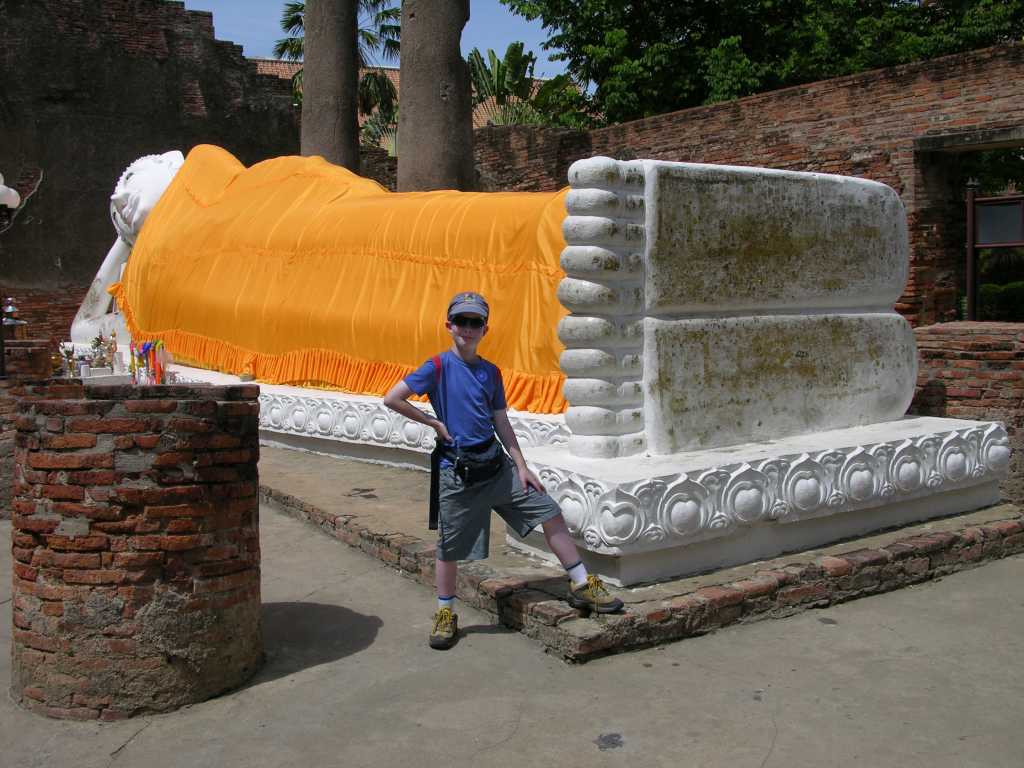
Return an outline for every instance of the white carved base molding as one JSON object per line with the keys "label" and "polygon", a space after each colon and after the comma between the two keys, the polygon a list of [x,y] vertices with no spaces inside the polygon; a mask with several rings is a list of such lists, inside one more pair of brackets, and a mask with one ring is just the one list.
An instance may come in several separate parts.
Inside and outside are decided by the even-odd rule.
{"label": "white carved base molding", "polygon": [[[623,586],[703,572],[824,545],[881,529],[963,512],[999,502],[998,482],[1008,468],[1010,453],[1006,432],[1000,424],[936,418],[910,418],[897,421],[837,430],[767,442],[660,456],[643,455],[617,459],[582,459],[561,448],[533,448],[527,457],[549,492],[559,503],[588,567],[612,583]],[[552,560],[538,531],[524,541],[508,533],[511,546]]]}
{"label": "white carved base molding", "polygon": [[[324,454],[367,461],[429,468],[429,454],[434,445],[433,429],[404,418],[386,408],[379,397],[349,394],[335,391],[267,384],[257,381],[260,387],[260,431],[263,442]],[[509,411],[510,421],[523,448],[566,445],[569,433],[563,416]],[[242,383],[238,376],[178,365],[171,365],[180,382],[224,385]],[[427,403],[415,403],[426,412],[433,413]]]}

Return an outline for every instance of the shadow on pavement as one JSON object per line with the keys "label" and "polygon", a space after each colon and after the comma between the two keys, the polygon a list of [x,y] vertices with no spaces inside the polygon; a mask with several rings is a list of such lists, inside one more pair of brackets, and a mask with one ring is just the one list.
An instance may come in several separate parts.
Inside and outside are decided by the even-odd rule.
{"label": "shadow on pavement", "polygon": [[264,642],[266,664],[248,685],[251,686],[274,680],[308,668],[332,662],[365,649],[373,642],[383,622],[379,617],[362,614],[336,605],[294,602],[264,603],[262,607]]}

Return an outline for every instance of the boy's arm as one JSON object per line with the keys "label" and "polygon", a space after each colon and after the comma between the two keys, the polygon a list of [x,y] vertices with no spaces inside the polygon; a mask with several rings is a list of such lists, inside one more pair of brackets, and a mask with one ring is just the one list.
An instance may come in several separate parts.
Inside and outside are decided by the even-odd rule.
{"label": "boy's arm", "polygon": [[404,380],[400,380],[384,395],[383,402],[385,406],[412,421],[424,424],[434,429],[439,437],[446,442],[451,442],[451,437],[442,421],[427,414],[408,401],[409,396],[415,394]]}
{"label": "boy's arm", "polygon": [[544,494],[545,489],[539,479],[527,466],[516,436],[508,418],[507,409],[501,409],[492,411],[496,434],[513,460],[515,464],[524,488],[533,488]]}

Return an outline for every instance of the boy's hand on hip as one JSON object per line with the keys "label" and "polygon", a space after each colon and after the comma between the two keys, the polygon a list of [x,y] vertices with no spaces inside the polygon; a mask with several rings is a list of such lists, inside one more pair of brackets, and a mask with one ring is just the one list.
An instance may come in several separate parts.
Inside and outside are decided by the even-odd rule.
{"label": "boy's hand on hip", "polygon": [[545,493],[546,489],[536,475],[526,467],[522,466],[517,468],[521,482],[524,488],[528,490],[533,489],[540,493]]}
{"label": "boy's hand on hip", "polygon": [[440,439],[448,444],[452,442],[451,436],[443,422],[436,420],[429,426],[432,426]]}

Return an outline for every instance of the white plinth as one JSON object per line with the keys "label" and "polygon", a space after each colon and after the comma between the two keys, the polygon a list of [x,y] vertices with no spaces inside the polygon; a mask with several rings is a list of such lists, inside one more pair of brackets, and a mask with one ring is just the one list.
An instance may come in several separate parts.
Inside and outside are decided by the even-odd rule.
{"label": "white plinth", "polygon": [[[381,398],[333,391],[254,382],[260,385],[260,439],[287,447],[346,458],[425,469],[429,467],[429,454],[434,448],[435,433],[431,428],[404,418],[384,406]],[[510,422],[521,445],[525,447],[566,445],[569,434],[563,416],[509,411]],[[244,383],[238,376],[174,364],[170,367],[179,381],[225,385]],[[428,403],[416,403],[423,411],[433,414]]]}
{"label": "white plinth", "polygon": [[[628,585],[696,573],[814,547],[875,530],[976,509],[999,501],[998,482],[1006,471],[1011,456],[1006,433],[1000,424],[937,418],[910,418],[897,421],[821,432],[805,436],[668,455],[649,455],[615,459],[587,459],[571,455],[565,448],[528,448],[527,458],[561,508],[589,567],[616,585]],[[523,541],[510,534],[508,540],[515,548],[548,557],[539,533]]]}

